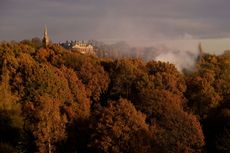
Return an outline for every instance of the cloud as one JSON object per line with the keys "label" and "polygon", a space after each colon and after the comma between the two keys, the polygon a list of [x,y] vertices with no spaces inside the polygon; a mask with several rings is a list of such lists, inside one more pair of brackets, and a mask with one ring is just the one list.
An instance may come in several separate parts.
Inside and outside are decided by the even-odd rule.
{"label": "cloud", "polygon": [[[17,39],[21,39],[25,37],[33,37],[35,33],[39,36],[43,25],[47,24],[51,35],[55,36],[52,40],[57,41],[65,39],[89,39],[93,38],[98,39],[137,39],[164,39],[169,38],[173,39],[182,37],[187,33],[196,38],[226,37],[230,35],[229,29],[230,21],[229,17],[230,11],[229,7],[230,5],[230,0],[191,0],[187,1],[183,0],[118,0],[76,0],[78,1],[70,0],[19,0],[2,0],[0,7],[0,40]],[[30,29],[31,34],[26,33],[26,29]],[[24,32],[18,32],[18,30],[22,31]]]}

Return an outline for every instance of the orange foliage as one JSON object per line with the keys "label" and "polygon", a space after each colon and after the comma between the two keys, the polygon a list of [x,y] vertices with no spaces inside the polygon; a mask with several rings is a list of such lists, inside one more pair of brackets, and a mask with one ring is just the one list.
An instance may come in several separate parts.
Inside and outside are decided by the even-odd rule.
{"label": "orange foliage", "polygon": [[65,128],[67,121],[66,117],[63,113],[62,115],[60,108],[62,104],[61,101],[52,99],[48,96],[41,96],[37,97],[36,101],[30,102],[24,105],[24,112],[25,122],[27,127],[32,133],[35,139],[36,147],[37,145],[37,150],[39,153],[50,152],[54,152],[56,148],[55,149],[55,145],[59,142],[63,141],[66,137]]}
{"label": "orange foliage", "polygon": [[[230,53],[226,52],[219,56],[205,54],[198,62],[196,71],[184,75],[178,71],[173,64],[153,61],[145,62],[138,59],[124,59],[120,60],[100,59],[94,56],[85,55],[69,51],[56,44],[41,49],[41,41],[38,37],[31,40],[25,40],[21,42],[0,43],[0,62],[1,88],[0,101],[1,136],[0,151],[5,152],[9,151],[26,152],[107,152],[118,153],[122,152],[145,153],[151,152],[168,153],[184,152],[189,153],[198,153],[203,151],[204,141],[203,131],[205,133],[208,151],[223,152],[229,152],[229,124],[230,76]],[[16,130],[20,135],[11,140],[3,136],[10,135],[10,130]],[[202,131],[201,124],[205,127]],[[199,120],[191,112],[198,116]]]}
{"label": "orange foliage", "polygon": [[[148,145],[148,134],[146,134],[148,131],[148,126],[145,122],[145,115],[140,112],[136,111],[135,107],[128,101],[124,99],[120,99],[119,101],[113,101],[109,102],[108,107],[100,109],[95,112],[92,117],[90,126],[93,131],[89,145],[93,152],[117,153],[124,152],[137,152],[141,150],[143,152],[151,152],[150,150],[151,148],[149,143]],[[139,145],[136,145],[137,140],[139,143]]]}
{"label": "orange foliage", "polygon": [[178,95],[173,94],[166,90],[162,90],[157,89],[153,90],[144,90],[139,94],[139,98],[140,102],[134,105],[139,109],[148,115],[147,121],[151,126],[151,130],[153,133],[155,145],[153,149],[157,152],[167,153],[168,152],[185,152],[185,150],[190,153],[195,153],[201,152],[204,145],[204,138],[201,127],[199,122],[194,115],[189,114],[183,111],[183,99]]}

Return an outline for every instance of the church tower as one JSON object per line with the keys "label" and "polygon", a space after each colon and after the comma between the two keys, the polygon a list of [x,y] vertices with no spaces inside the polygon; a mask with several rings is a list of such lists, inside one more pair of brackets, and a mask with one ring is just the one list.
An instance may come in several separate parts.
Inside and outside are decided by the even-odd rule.
{"label": "church tower", "polygon": [[44,33],[42,41],[43,45],[43,47],[47,47],[49,43],[48,31],[46,25],[45,26]]}

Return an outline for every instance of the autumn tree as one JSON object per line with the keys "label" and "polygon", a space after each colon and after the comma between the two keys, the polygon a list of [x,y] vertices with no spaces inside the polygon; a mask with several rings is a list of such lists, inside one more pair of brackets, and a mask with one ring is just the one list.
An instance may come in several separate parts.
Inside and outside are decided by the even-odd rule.
{"label": "autumn tree", "polygon": [[88,97],[87,99],[87,95],[86,90],[84,85],[81,81],[77,76],[73,69],[67,68],[63,66],[60,68],[63,73],[68,81],[68,85],[71,91],[72,96],[73,96],[72,100],[68,101],[67,100],[62,108],[64,112],[66,114],[69,121],[68,122],[67,131],[68,137],[66,141],[64,146],[63,146],[58,150],[63,150],[63,152],[71,152],[80,151],[80,152],[84,151],[87,147],[87,143],[89,136],[89,132],[88,128],[90,112],[90,101]]}
{"label": "autumn tree", "polygon": [[191,110],[200,117],[201,120],[204,120],[209,114],[209,112],[218,107],[223,99],[224,95],[226,95],[228,89],[227,84],[225,84],[227,76],[225,72],[227,71],[227,70],[223,61],[218,56],[206,54],[198,64],[197,62],[197,70],[193,73],[192,74],[187,76],[186,79],[186,83],[188,88],[185,95],[188,99],[188,105]]}
{"label": "autumn tree", "polygon": [[230,55],[229,51],[227,51],[222,55],[220,55],[218,59],[220,59],[217,61],[219,61],[218,63],[219,67],[219,71],[214,72],[217,73],[217,76],[215,80],[214,85],[213,85],[217,92],[221,95],[222,95],[224,100],[227,99],[230,93],[230,74],[229,76],[230,70]]}
{"label": "autumn tree", "polygon": [[145,66],[146,67],[141,69],[146,71],[143,72],[139,74],[142,74],[135,78],[133,82],[131,87],[133,95],[131,97],[131,101],[136,105],[142,105],[142,99],[140,99],[139,93],[143,93],[143,91],[159,90],[166,91],[177,99],[181,99],[180,101],[180,105],[184,105],[182,106],[185,107],[185,102],[186,100],[184,96],[184,93],[186,89],[186,85],[184,80],[184,76],[176,69],[174,65],[167,63],[153,61],[149,61]]}
{"label": "autumn tree", "polygon": [[56,145],[64,140],[66,136],[65,129],[67,121],[67,119],[65,115],[61,113],[61,108],[62,104],[61,101],[53,99],[48,96],[39,96],[36,101],[30,102],[24,105],[23,112],[24,113],[26,118],[25,120],[26,128],[28,128],[33,134],[37,148],[37,152],[42,153],[48,153],[55,152],[56,146],[55,148]]}
{"label": "autumn tree", "polygon": [[[188,73],[180,73],[173,64],[157,61],[145,62],[139,59],[124,59],[118,60],[74,53],[61,47],[57,44],[50,45],[45,48],[41,48],[39,38],[18,42],[0,42],[0,152],[97,152],[111,152],[115,153],[126,152],[132,152],[185,153],[213,152],[228,153],[230,140],[229,130],[230,70],[230,52],[226,51],[223,55],[202,54],[197,62],[196,69]],[[110,56],[113,50],[119,58],[123,56],[123,49],[128,48],[121,43],[116,46],[107,46],[101,56]]]}
{"label": "autumn tree", "polygon": [[188,85],[188,89],[186,93],[186,95],[188,99],[188,105],[193,112],[198,115],[199,115],[200,119],[205,119],[210,111],[218,106],[221,100],[222,100],[221,96],[217,93],[211,83],[208,79],[208,77],[204,78],[200,77],[194,77],[187,79]]}
{"label": "autumn tree", "polygon": [[102,94],[106,92],[110,81],[108,74],[105,72],[103,68],[100,64],[101,63],[94,58],[96,57],[91,57],[86,55],[82,55],[75,53],[70,54],[66,55],[65,60],[65,65],[75,70],[76,71],[79,78],[85,85],[88,97],[94,102],[96,102],[98,103],[100,99]]}
{"label": "autumn tree", "polygon": [[76,118],[79,119],[86,119],[89,117],[90,113],[90,102],[87,96],[86,90],[84,85],[77,76],[73,69],[69,69],[63,66],[63,67],[60,68],[61,72],[63,73],[66,80],[67,80],[67,84],[70,90],[72,97],[72,103],[71,100],[67,102],[69,106],[72,105],[71,109],[72,108],[74,112],[71,113],[70,108],[71,107],[66,106],[66,111],[69,113],[67,113],[70,119]]}
{"label": "autumn tree", "polygon": [[65,63],[64,60],[65,62],[65,56],[69,55],[70,53],[71,55],[71,52],[65,49],[59,45],[57,44],[52,44],[45,48],[39,48],[36,52],[34,56],[34,59],[38,61],[40,63],[46,62],[47,63],[51,64],[56,67],[59,67]]}
{"label": "autumn tree", "polygon": [[158,89],[162,89],[167,90],[175,94],[182,95],[184,91],[185,93],[186,87],[186,86],[183,75],[179,72],[173,64],[157,61],[151,61],[146,64],[147,71],[150,79],[150,80],[152,83],[152,88]]}
{"label": "autumn tree", "polygon": [[108,152],[112,153],[137,152],[151,152],[150,140],[148,132],[148,126],[145,122],[145,115],[138,111],[136,111],[135,107],[128,101],[124,99],[121,99],[117,101],[113,101],[109,102],[107,107],[99,109],[92,114],[91,122],[90,127],[92,131],[91,138],[89,144],[89,146],[93,152],[108,153]]}
{"label": "autumn tree", "polygon": [[185,152],[194,153],[201,152],[204,145],[204,138],[202,130],[199,122],[195,116],[184,111],[183,108],[183,99],[179,96],[172,93],[166,90],[158,89],[152,90],[146,89],[137,95],[142,102],[134,104],[136,107],[147,115],[147,122],[150,126],[152,130],[153,134],[154,141],[156,144],[153,149],[157,152],[167,153],[181,152]]}
{"label": "autumn tree", "polygon": [[110,87],[109,90],[109,98],[117,100],[118,99],[121,97],[131,100],[131,99],[133,96],[133,84],[137,78],[142,77],[145,73],[145,67],[143,61],[139,60],[123,59],[121,60],[117,60],[111,63],[108,70],[110,75],[111,81]]}
{"label": "autumn tree", "polygon": [[[24,55],[20,57],[19,64],[19,70],[18,77],[23,79],[17,83],[25,87],[21,90],[21,102],[24,109],[23,113],[26,121],[25,126],[28,134],[29,140],[35,138],[37,147],[42,149],[47,148],[47,139],[56,133],[55,129],[64,129],[65,135],[74,134],[70,132],[70,128],[77,122],[78,127],[80,127],[79,121],[87,119],[89,115],[90,109],[90,105],[89,100],[87,97],[84,85],[81,82],[74,71],[65,67],[57,68],[48,63],[39,63],[30,56]],[[37,119],[35,123],[33,118],[41,118],[42,116],[36,116],[38,112],[43,112],[43,116],[49,116],[48,112],[46,107],[50,107],[53,101],[53,105],[58,104],[57,109],[50,110],[51,112],[60,116],[60,114],[66,116],[66,120],[59,120],[64,123],[59,125],[61,127],[56,126],[51,132],[44,136],[44,140],[40,135],[44,129],[39,125],[49,124],[49,119],[40,121],[39,124]],[[55,144],[51,144],[51,147],[48,145],[51,151],[55,149]],[[34,129],[33,126],[37,127],[37,133],[34,133]],[[30,107],[26,107],[30,103],[32,111],[28,110]],[[37,109],[32,109],[34,106]],[[45,101],[46,97],[48,101]],[[45,103],[43,107],[42,103]],[[42,99],[39,97],[43,97]],[[57,141],[53,140],[55,142]]]}
{"label": "autumn tree", "polygon": [[7,70],[6,60],[4,60],[2,64],[2,72],[0,86],[0,152],[16,152],[16,148],[15,146],[19,147],[19,141],[21,141],[22,140],[21,135],[23,123],[23,119],[21,115],[21,106],[18,102],[18,97],[14,94],[11,92],[11,88],[9,83],[10,79],[10,74],[8,68]]}

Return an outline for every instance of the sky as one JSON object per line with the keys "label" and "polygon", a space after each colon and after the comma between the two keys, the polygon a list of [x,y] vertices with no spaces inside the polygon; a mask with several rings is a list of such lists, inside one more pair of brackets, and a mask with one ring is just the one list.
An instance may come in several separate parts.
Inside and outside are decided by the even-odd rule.
{"label": "sky", "polygon": [[87,40],[92,39],[108,41],[126,40],[137,44],[162,40],[195,39],[222,39],[230,37],[230,0],[0,0],[0,40],[16,40],[29,39],[33,37],[42,37],[44,26],[46,23],[49,35],[54,42],[69,40]]}

